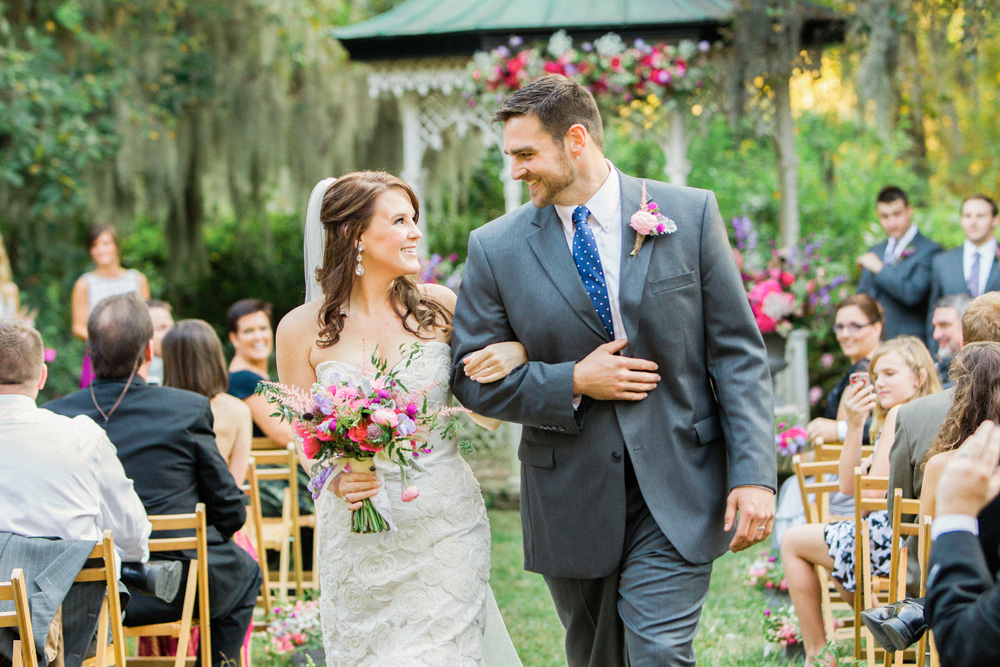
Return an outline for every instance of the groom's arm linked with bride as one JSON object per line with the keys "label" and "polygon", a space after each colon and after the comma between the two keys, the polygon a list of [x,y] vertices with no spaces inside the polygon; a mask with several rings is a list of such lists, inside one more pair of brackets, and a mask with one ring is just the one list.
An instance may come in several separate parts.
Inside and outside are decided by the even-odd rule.
{"label": "groom's arm linked with bride", "polygon": [[[551,76],[532,83],[507,100],[494,120],[504,123],[504,149],[513,157],[513,178],[529,182],[533,202],[473,231],[454,319],[452,390],[464,406],[485,415],[524,425],[520,446],[525,568],[544,574],[566,630],[569,665],[624,665],[623,644],[631,665],[694,665],[691,647],[714,559],[731,549],[738,552],[770,534],[776,482],[771,383],[762,339],[751,312],[713,193],[636,179],[617,171],[603,156],[600,120],[590,94],[563,77]],[[475,383],[464,375],[461,362],[469,353],[500,341],[520,341],[530,361],[492,384]],[[612,277],[597,295],[587,281],[576,243],[584,225],[598,231],[598,272]],[[628,221],[652,199],[676,230],[637,241]],[[599,311],[609,301],[616,324]],[[601,230],[615,235],[609,254]],[[563,135],[551,127],[569,127]]]}

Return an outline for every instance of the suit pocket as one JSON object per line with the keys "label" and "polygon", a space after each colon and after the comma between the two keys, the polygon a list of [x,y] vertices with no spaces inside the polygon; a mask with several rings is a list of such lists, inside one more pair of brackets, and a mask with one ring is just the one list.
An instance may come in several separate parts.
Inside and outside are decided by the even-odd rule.
{"label": "suit pocket", "polygon": [[722,438],[723,434],[718,415],[713,415],[694,424],[694,428],[700,445],[705,445]]}
{"label": "suit pocket", "polygon": [[695,283],[695,271],[689,271],[689,272],[650,282],[649,287],[651,294],[657,294],[681,288]]}
{"label": "suit pocket", "polygon": [[518,457],[521,462],[531,466],[550,469],[554,467],[554,450],[552,447],[535,444],[522,440],[519,445],[518,452]]}

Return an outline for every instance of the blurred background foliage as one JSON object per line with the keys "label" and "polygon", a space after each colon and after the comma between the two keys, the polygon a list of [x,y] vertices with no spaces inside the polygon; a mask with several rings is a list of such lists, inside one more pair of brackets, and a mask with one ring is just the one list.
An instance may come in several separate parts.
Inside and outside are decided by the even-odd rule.
{"label": "blurred background foliage", "polygon": [[[231,301],[252,295],[274,302],[277,318],[302,301],[301,224],[307,192],[322,177],[361,168],[401,169],[398,109],[369,98],[364,67],[350,63],[329,30],[395,7],[399,0],[244,0],[0,0],[0,232],[26,303],[39,309],[37,322],[48,344],[58,350],[48,397],[74,389],[82,347],[69,333],[69,295],[74,279],[90,266],[82,242],[88,225],[111,221],[122,231],[124,263],[149,275],[154,296],[172,302],[177,317],[201,317],[219,326]],[[947,247],[959,243],[958,203],[977,190],[998,194],[1000,158],[990,147],[1000,142],[1000,23],[994,3],[984,0],[825,0],[849,19],[848,41],[789,64],[798,169],[798,204],[803,235],[823,238],[823,252],[848,264],[879,235],[872,202],[883,184],[899,184],[911,194],[921,230]],[[773,130],[768,118],[768,72],[758,68],[734,108],[708,110],[693,117],[688,184],[715,190],[724,219],[748,215],[767,240],[777,238],[781,199]],[[499,154],[483,150],[472,136],[445,138],[443,150],[427,156],[428,179],[423,206],[431,252],[465,255],[468,232],[503,212]],[[646,178],[663,178],[663,151],[654,140],[614,123],[606,134],[608,156],[622,170]],[[837,347],[827,331],[815,331],[811,354],[818,356]],[[798,5],[790,0],[762,0],[776,17]],[[841,370],[813,364],[818,382]]]}

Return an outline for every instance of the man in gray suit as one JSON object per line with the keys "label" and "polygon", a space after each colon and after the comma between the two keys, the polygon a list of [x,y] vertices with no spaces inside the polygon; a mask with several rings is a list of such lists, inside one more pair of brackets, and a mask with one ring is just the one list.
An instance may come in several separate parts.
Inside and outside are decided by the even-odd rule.
{"label": "man in gray suit", "polygon": [[[604,158],[601,119],[590,92],[565,77],[552,74],[525,87],[509,98],[493,118],[504,125],[504,151],[513,157],[513,178],[527,182],[532,202],[473,232],[455,315],[453,389],[460,402],[478,412],[525,425],[520,447],[525,568],[543,574],[567,632],[566,647],[570,666],[613,667],[624,665],[626,648],[630,666],[694,665],[692,644],[714,561],[728,549],[741,550],[768,537],[772,525],[776,479],[771,386],[762,339],[753,319],[713,193],[634,179],[618,171]],[[521,341],[530,361],[499,382],[481,385],[465,377],[463,358],[490,342]],[[638,236],[628,221],[640,210],[661,226],[659,235]]]}
{"label": "man in gray suit", "polygon": [[[920,498],[923,483],[924,463],[927,452],[937,435],[954,398],[954,387],[943,391],[920,398],[900,407],[897,414],[894,441],[889,453],[890,461],[889,489],[901,488],[903,498]],[[970,303],[962,317],[962,336],[963,344],[979,342],[1000,342],[1000,292],[989,292],[975,299]],[[907,585],[910,596],[919,594],[919,566],[917,562],[917,543],[915,538],[910,538]],[[892,512],[892,493],[888,495],[889,511]]]}

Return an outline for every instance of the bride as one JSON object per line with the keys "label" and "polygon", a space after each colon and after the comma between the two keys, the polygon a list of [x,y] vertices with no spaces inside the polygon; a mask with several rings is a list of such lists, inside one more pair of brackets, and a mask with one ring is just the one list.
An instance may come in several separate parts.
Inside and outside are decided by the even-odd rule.
{"label": "bride", "polygon": [[[420,470],[408,474],[422,492],[414,502],[402,503],[400,473],[394,465],[379,471],[381,480],[367,472],[343,473],[331,479],[316,503],[319,526],[320,611],[328,666],[382,665],[396,667],[480,665],[497,667],[520,666],[489,587],[490,531],[481,489],[453,439],[434,438],[432,452],[419,457]],[[420,346],[420,356],[398,372],[405,386],[427,390],[427,405],[433,410],[449,402],[451,319],[457,296],[443,285],[417,285],[418,200],[410,186],[385,172],[360,172],[320,182],[311,193],[306,219],[307,302],[284,317],[277,328],[277,365],[280,382],[307,390],[315,382],[328,384],[346,376],[357,378],[374,372],[371,359],[374,352],[392,369],[413,344]],[[501,379],[527,359],[520,343],[497,343],[465,358],[466,373],[481,383]],[[350,512],[375,494],[386,494],[396,531],[365,536],[350,532]],[[492,429],[500,422],[473,417]]]}

